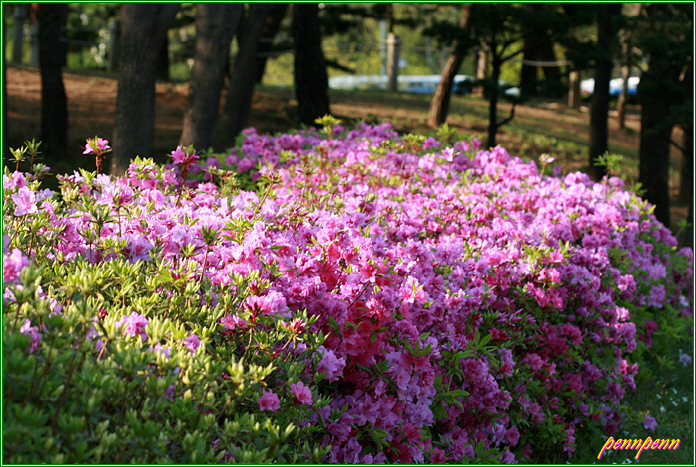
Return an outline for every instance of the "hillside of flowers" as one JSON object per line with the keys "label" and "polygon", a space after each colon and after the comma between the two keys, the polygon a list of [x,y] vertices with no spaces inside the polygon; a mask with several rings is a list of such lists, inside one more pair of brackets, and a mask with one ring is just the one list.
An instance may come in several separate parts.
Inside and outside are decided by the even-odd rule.
{"label": "hillside of flowers", "polygon": [[[692,257],[652,215],[650,206],[612,177],[595,184],[583,173],[563,174],[550,157],[524,162],[499,147],[483,150],[476,139],[447,146],[432,138],[398,134],[387,124],[346,129],[327,118],[325,128],[269,137],[247,129],[239,146],[226,154],[201,156],[192,148],[176,148],[167,167],[138,157],[120,179],[88,171],[59,176],[60,192],[42,189],[43,168],[28,173],[5,171],[3,182],[3,462],[350,463],[543,462],[560,454],[571,460],[583,432],[611,436],[633,415],[621,402],[634,387],[641,357],[658,346],[658,340],[687,335],[692,319]],[[95,155],[98,168],[108,153],[108,142],[95,137],[84,149],[86,161]]]}

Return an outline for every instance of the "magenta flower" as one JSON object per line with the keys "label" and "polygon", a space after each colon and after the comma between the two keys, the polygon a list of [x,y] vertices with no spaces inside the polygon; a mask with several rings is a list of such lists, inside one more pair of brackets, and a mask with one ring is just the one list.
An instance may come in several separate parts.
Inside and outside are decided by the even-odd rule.
{"label": "magenta flower", "polygon": [[658,426],[658,425],[655,419],[650,415],[646,415],[646,416],[645,420],[643,424],[645,429],[648,429],[654,432]]}
{"label": "magenta flower", "polygon": [[691,363],[692,359],[690,355],[683,353],[680,352],[679,358],[679,362],[686,366]]}
{"label": "magenta flower", "polygon": [[184,165],[189,165],[193,163],[199,159],[198,153],[195,153],[192,147],[186,148],[177,145],[177,149],[171,152],[172,159],[175,164]]}
{"label": "magenta flower", "polygon": [[20,329],[20,332],[24,334],[29,334],[31,342],[30,347],[30,353],[33,353],[37,348],[43,334],[39,332],[39,328],[36,326],[31,327],[31,321],[27,318],[24,323]]}
{"label": "magenta flower", "polygon": [[191,353],[193,353],[197,350],[200,345],[200,341],[196,333],[192,334],[184,340],[184,346],[188,348],[189,349]]}
{"label": "magenta flower", "polygon": [[308,405],[312,405],[312,394],[310,389],[301,382],[290,384],[291,391],[295,397],[296,401],[301,404]]}
{"label": "magenta flower", "polygon": [[177,149],[171,152],[171,155],[175,164],[182,164],[186,162],[187,158],[187,154],[182,147],[183,146],[178,146]]}
{"label": "magenta flower", "polygon": [[26,214],[37,213],[38,211],[36,204],[36,193],[25,186],[20,188],[17,193],[12,195],[11,197],[16,206],[14,212],[14,216],[22,216]]}
{"label": "magenta flower", "polygon": [[226,315],[220,319],[220,324],[227,329],[231,331],[237,329],[242,330],[247,327],[247,322],[243,319],[236,315]]}
{"label": "magenta flower", "polygon": [[85,148],[82,154],[93,154],[97,155],[107,151],[112,148],[108,145],[108,140],[103,139],[98,137],[93,138],[95,139],[87,140]]}
{"label": "magenta flower", "polygon": [[343,374],[343,370],[346,364],[345,358],[337,358],[335,353],[329,349],[325,349],[321,360],[318,366],[318,373],[327,373],[326,378],[330,381],[336,381]]}
{"label": "magenta flower", "polygon": [[29,266],[30,262],[28,258],[22,254],[21,250],[14,248],[11,254],[7,255],[8,254],[3,255],[3,280],[5,283],[10,282],[16,282],[19,280],[21,272],[25,267]]}
{"label": "magenta flower", "polygon": [[117,327],[122,327],[122,333],[125,335],[139,335],[144,343],[147,339],[147,335],[145,328],[149,323],[147,318],[135,312],[133,312],[129,315],[123,317],[115,323]]}
{"label": "magenta flower", "polygon": [[266,410],[275,412],[280,406],[280,402],[278,397],[273,391],[269,390],[263,390],[263,394],[258,400],[259,406],[261,410]]}

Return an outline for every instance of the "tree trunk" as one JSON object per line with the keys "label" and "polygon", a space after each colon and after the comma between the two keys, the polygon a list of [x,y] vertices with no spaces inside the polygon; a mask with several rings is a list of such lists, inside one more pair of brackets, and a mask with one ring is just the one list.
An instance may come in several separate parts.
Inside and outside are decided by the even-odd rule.
{"label": "tree trunk", "polygon": [[[453,52],[449,57],[442,71],[440,80],[433,97],[430,107],[428,117],[428,124],[431,128],[435,128],[443,124],[446,120],[448,112],[454,78],[460,68],[468,49],[462,40],[456,40]],[[471,2],[464,5],[460,19],[459,27],[462,32],[466,30],[468,26],[468,20],[472,6]]]}
{"label": "tree trunk", "polygon": [[39,57],[41,76],[41,128],[42,152],[51,158],[61,159],[65,154],[68,124],[67,100],[62,75],[62,68],[65,63],[65,49],[62,37],[68,13],[68,5],[64,3],[46,3],[37,5],[38,9],[39,33]]}
{"label": "tree trunk", "polygon": [[663,70],[652,70],[642,73],[639,91],[639,99],[641,106],[641,124],[639,158],[639,181],[645,191],[645,198],[655,206],[655,215],[665,226],[670,227],[669,168],[669,158],[672,127],[664,123],[669,115],[670,104],[659,90],[664,89],[669,80]]}
{"label": "tree trunk", "polygon": [[196,8],[196,35],[194,63],[189,84],[189,102],[184,117],[182,134],[180,140],[180,145],[185,146],[192,145],[199,150],[213,146],[215,131],[219,113],[220,97],[230,45],[243,11],[243,4],[197,3]]}
{"label": "tree trunk", "polygon": [[682,129],[683,139],[681,146],[683,156],[682,160],[679,197],[679,201],[684,204],[693,205],[693,164],[694,160],[693,131],[693,97],[694,93],[693,82],[693,56],[688,65],[682,74],[681,84],[685,94],[684,102],[688,103],[686,110],[679,113],[682,116],[680,125]]}
{"label": "tree trunk", "polygon": [[472,93],[474,96],[483,97],[485,85],[479,84],[488,79],[489,52],[485,44],[481,43],[477,53],[476,59],[475,80],[478,84],[473,88]]}
{"label": "tree trunk", "polygon": [[223,114],[220,119],[218,131],[218,140],[221,147],[228,148],[233,145],[237,136],[247,124],[252,104],[255,82],[255,68],[260,39],[263,25],[273,6],[272,4],[262,4],[251,4],[247,15],[243,18],[238,29],[237,38],[239,49],[232,71]]}
{"label": "tree trunk", "polygon": [[494,49],[493,51],[492,66],[490,82],[489,97],[489,117],[488,136],[487,147],[490,148],[496,146],[496,137],[498,128],[497,115],[497,105],[499,90],[499,83],[501,63]]}
{"label": "tree trunk", "polygon": [[155,87],[158,57],[161,49],[161,45],[169,25],[176,15],[179,8],[179,4],[162,4],[124,3],[121,9],[121,32],[118,85],[111,166],[111,174],[122,175],[128,167],[130,159],[138,155],[151,156],[153,151],[153,143],[155,108]]}
{"label": "tree trunk", "polygon": [[265,72],[266,63],[269,56],[273,49],[273,40],[280,29],[281,23],[287,12],[289,3],[274,3],[270,12],[265,21],[262,32],[262,38],[260,42],[256,62],[256,83],[261,83]]}
{"label": "tree trunk", "polygon": [[523,96],[527,97],[536,96],[536,86],[538,79],[538,66],[530,63],[538,60],[538,45],[536,39],[536,31],[532,32],[528,32],[523,39],[523,60],[520,75],[520,90]]}
{"label": "tree trunk", "polygon": [[169,65],[169,40],[167,35],[165,31],[163,39],[161,43],[157,60],[157,81],[167,82],[170,80]]}
{"label": "tree trunk", "polygon": [[318,4],[296,3],[293,7],[293,34],[295,42],[295,51],[294,74],[295,86],[298,103],[298,113],[300,122],[306,125],[313,125],[316,119],[330,113],[328,89],[328,79],[321,44],[321,35],[318,16]]}
{"label": "tree trunk", "polygon": [[[6,56],[4,48],[2,54],[2,75],[4,78],[2,81],[2,97],[4,105],[2,105],[2,155],[5,160],[8,160],[10,156],[9,147],[9,128],[8,107],[7,78]],[[3,36],[5,33],[5,17],[3,17]]]}
{"label": "tree trunk", "polygon": [[596,158],[607,152],[608,148],[608,117],[610,97],[609,92],[609,85],[613,64],[611,50],[615,32],[612,21],[612,17],[620,13],[621,4],[602,4],[598,9],[597,15],[598,39],[597,43],[599,54],[595,71],[595,80],[590,112],[590,141],[589,156],[590,176],[595,180],[601,180],[606,174],[606,168],[596,164]]}

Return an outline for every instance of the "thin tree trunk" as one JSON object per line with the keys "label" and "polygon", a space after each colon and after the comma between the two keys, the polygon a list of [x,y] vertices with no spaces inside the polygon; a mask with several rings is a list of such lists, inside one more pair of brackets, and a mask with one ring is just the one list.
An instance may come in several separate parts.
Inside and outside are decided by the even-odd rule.
{"label": "thin tree trunk", "polygon": [[231,41],[235,33],[243,12],[243,4],[197,3],[196,8],[196,37],[194,61],[189,87],[189,102],[185,113],[180,144],[184,146],[192,145],[199,150],[214,146],[214,138],[219,112],[220,98]]}
{"label": "thin tree trunk", "polygon": [[590,176],[595,180],[601,180],[606,174],[606,168],[596,164],[596,159],[608,151],[608,117],[610,96],[609,91],[609,85],[613,63],[611,56],[611,48],[615,33],[611,18],[620,13],[621,4],[602,4],[598,10],[598,40],[597,45],[602,56],[597,59],[594,88],[590,112],[590,141],[589,156]]}
{"label": "thin tree trunk", "polygon": [[121,32],[118,85],[111,165],[111,174],[122,175],[128,167],[130,159],[137,156],[152,156],[155,113],[155,87],[158,57],[161,49],[161,45],[169,25],[176,15],[179,8],[179,4],[160,4],[124,3],[121,9]]}
{"label": "thin tree trunk", "polygon": [[237,34],[237,39],[239,46],[239,51],[233,67],[223,114],[220,118],[218,133],[218,141],[221,148],[228,148],[233,145],[237,136],[247,124],[252,104],[255,82],[255,68],[260,39],[263,25],[273,6],[272,4],[251,4],[247,16],[241,21]]}
{"label": "thin tree trunk", "polygon": [[65,57],[65,50],[62,36],[68,13],[68,5],[64,3],[46,3],[38,4],[39,38],[39,56],[41,76],[41,128],[42,150],[48,156],[59,159],[64,156],[66,147],[68,120],[67,99],[63,82],[62,73]]}
{"label": "thin tree trunk", "polygon": [[293,34],[295,41],[295,61],[294,72],[295,86],[298,103],[298,113],[300,122],[306,125],[313,125],[316,119],[330,113],[328,90],[328,80],[323,52],[321,46],[321,35],[318,14],[318,4],[296,3],[293,7]]}
{"label": "thin tree trunk", "polygon": [[489,117],[488,136],[487,147],[492,147],[496,146],[496,137],[498,128],[497,115],[497,109],[499,81],[501,64],[495,51],[493,51],[492,66],[490,82],[489,111]]}
{"label": "thin tree trunk", "polygon": [[[449,57],[442,71],[440,80],[433,97],[430,107],[428,117],[428,125],[433,128],[440,126],[445,122],[448,113],[454,79],[460,68],[468,49],[465,45],[463,40],[456,40],[453,52]],[[468,21],[472,6],[471,2],[464,5],[460,19],[459,27],[462,32],[466,30],[468,26]]]}
{"label": "thin tree trunk", "polygon": [[629,49],[629,45],[626,38],[624,38],[621,45],[622,49],[622,59],[623,63],[621,68],[622,80],[622,87],[617,104],[617,115],[618,125],[620,129],[625,129],[625,116],[628,97],[628,81],[630,76]]}
{"label": "thin tree trunk", "polygon": [[264,75],[267,61],[270,53],[273,49],[273,40],[280,29],[281,23],[287,12],[289,3],[274,3],[272,8],[264,24],[262,32],[262,38],[259,47],[256,63],[256,83],[261,83]]}

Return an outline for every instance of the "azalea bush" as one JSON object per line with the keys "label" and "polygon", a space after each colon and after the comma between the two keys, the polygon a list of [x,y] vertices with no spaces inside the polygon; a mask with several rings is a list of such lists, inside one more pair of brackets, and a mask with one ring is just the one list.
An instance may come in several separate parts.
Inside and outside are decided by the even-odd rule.
{"label": "azalea bush", "polygon": [[[387,125],[361,125],[349,131],[327,117],[323,129],[267,137],[249,129],[230,154],[199,154],[192,148],[177,147],[168,166],[137,158],[120,179],[84,171],[60,177],[60,193],[40,189],[43,172],[4,172],[4,309],[3,317],[4,459],[9,462],[122,462],[319,462],[342,463],[541,462],[561,452],[571,458],[583,433],[614,434],[625,420],[638,416],[620,404],[640,373],[639,362],[670,339],[685,338],[692,322],[692,257],[652,215],[650,206],[612,177],[595,184],[582,173],[563,174],[546,155],[538,165],[511,156],[502,148],[481,149],[477,140],[450,141],[446,147],[433,137],[398,135]],[[109,146],[96,138],[89,152],[101,160]]]}

